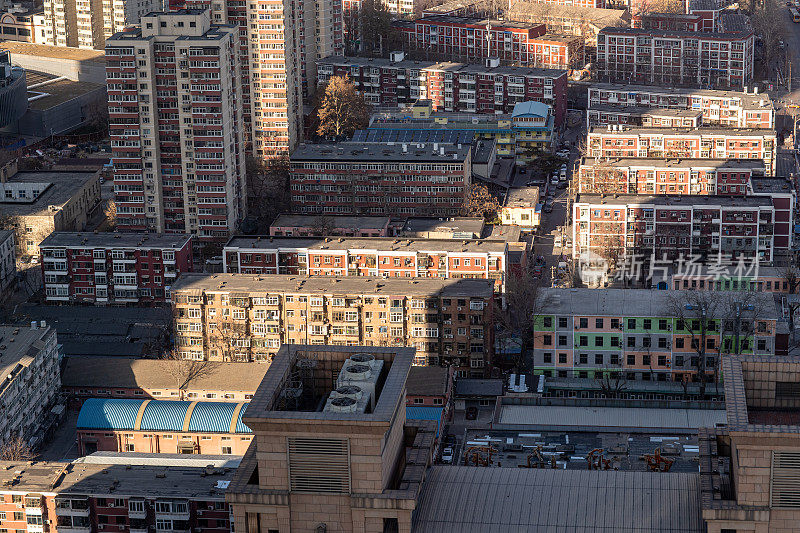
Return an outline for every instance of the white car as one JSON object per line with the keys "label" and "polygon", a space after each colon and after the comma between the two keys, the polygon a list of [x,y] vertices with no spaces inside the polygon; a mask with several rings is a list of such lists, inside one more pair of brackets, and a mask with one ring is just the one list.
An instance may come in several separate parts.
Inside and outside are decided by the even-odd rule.
{"label": "white car", "polygon": [[566,180],[567,176],[567,172],[566,168],[562,168],[560,171],[560,179],[562,180]]}
{"label": "white car", "polygon": [[450,464],[453,462],[453,448],[449,446],[443,449],[441,460],[443,463]]}
{"label": "white car", "polygon": [[570,154],[570,151],[565,149],[561,150],[560,150],[555,154],[559,157],[566,158],[568,158]]}

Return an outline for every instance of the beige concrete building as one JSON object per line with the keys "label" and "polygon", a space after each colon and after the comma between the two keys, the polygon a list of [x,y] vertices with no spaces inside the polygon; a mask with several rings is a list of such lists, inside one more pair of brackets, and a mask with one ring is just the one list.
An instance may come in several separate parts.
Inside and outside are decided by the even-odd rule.
{"label": "beige concrete building", "polygon": [[47,37],[44,13],[42,9],[31,4],[24,4],[20,3],[7,6],[0,13],[0,33],[4,40],[9,40],[33,43],[47,44],[46,35]]}
{"label": "beige concrete building", "polygon": [[32,322],[30,327],[0,326],[0,410],[4,415],[3,424],[0,425],[0,449],[13,438],[20,436],[27,444],[35,445],[51,420],[49,415],[57,400],[60,387],[56,334],[55,330],[45,325]]}
{"label": "beige concrete building", "polygon": [[783,533],[796,532],[800,526],[800,364],[795,357],[733,356],[722,359],[728,427],[701,432],[700,450],[701,502],[708,533],[727,533],[733,531],[763,533]]}
{"label": "beige concrete building", "polygon": [[0,230],[0,303],[7,297],[10,297],[11,287],[15,280],[16,274],[16,263],[15,259],[16,255],[16,249],[14,232],[10,230]]}
{"label": "beige concrete building", "polygon": [[40,242],[53,231],[80,231],[84,229],[90,212],[96,207],[100,200],[100,171],[92,172],[69,172],[53,171],[19,172],[4,180],[0,180],[0,212],[11,217],[18,239],[17,246],[20,254],[25,255],[38,256]]}
{"label": "beige concrete building", "polygon": [[308,277],[284,275],[204,274],[185,274],[172,286],[178,351],[187,359],[223,361],[271,361],[282,344],[394,346],[414,346],[417,351],[415,365],[455,364],[459,376],[482,377],[493,358],[493,296],[492,281],[476,279],[420,279],[353,277]]}
{"label": "beige concrete building", "polygon": [[101,50],[91,50],[44,44],[37,44],[20,42],[7,41],[3,43],[3,48],[9,51],[13,65],[22,67],[27,71],[34,71],[60,77],[64,77],[73,81],[84,81],[92,83],[105,85],[106,81],[105,62],[105,53]]}
{"label": "beige concrete building", "polygon": [[138,24],[141,18],[148,13],[161,9],[162,3],[154,0],[44,0],[44,10],[43,14],[45,41],[34,41],[64,47],[103,50],[107,38],[131,25]]}
{"label": "beige concrete building", "polygon": [[525,229],[532,230],[540,224],[541,210],[541,206],[537,209],[540,199],[540,191],[538,187],[524,187],[509,190],[504,203],[500,211],[500,216],[501,222],[505,225],[510,225],[519,226]]}
{"label": "beige concrete building", "polygon": [[[225,500],[233,506],[233,528],[243,532],[288,532],[313,531],[377,533],[390,531],[404,533],[411,532],[412,515],[431,459],[435,430],[435,422],[406,421],[405,395],[406,381],[414,356],[412,349],[323,346],[284,346],[278,354],[243,419],[256,435],[228,487]],[[337,387],[336,376],[364,370],[383,384],[372,389],[366,383],[360,387]],[[358,394],[363,400],[346,397],[330,398],[332,394]],[[320,411],[315,406],[327,397],[326,408]]]}

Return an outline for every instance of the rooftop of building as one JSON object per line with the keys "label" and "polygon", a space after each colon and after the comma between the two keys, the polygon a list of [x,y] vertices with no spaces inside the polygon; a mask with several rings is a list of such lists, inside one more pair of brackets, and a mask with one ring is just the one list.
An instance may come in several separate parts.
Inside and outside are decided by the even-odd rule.
{"label": "rooftop of building", "polygon": [[722,371],[725,376],[725,395],[729,432],[779,433],[800,433],[800,401],[796,392],[800,389],[800,363],[793,357],[747,355],[722,357]]}
{"label": "rooftop of building", "polygon": [[587,7],[574,5],[540,4],[523,1],[515,1],[509,9],[509,16],[513,17],[522,15],[533,16],[559,17],[566,19],[586,20],[595,25],[615,26],[627,21],[629,17],[626,10],[620,9],[611,9]]}
{"label": "rooftop of building", "polygon": [[555,78],[566,77],[567,71],[560,69],[552,69],[528,67],[515,67],[507,66],[487,67],[481,64],[450,62],[422,61],[410,60],[394,61],[390,59],[343,56],[329,56],[318,60],[318,64],[329,64],[347,66],[353,65],[383,67],[391,67],[409,69],[421,69],[472,74],[496,74],[505,75],[546,77]]}
{"label": "rooftop of building", "polygon": [[465,378],[456,379],[455,388],[455,396],[502,396],[504,387],[502,379],[487,379]]}
{"label": "rooftop of building", "polygon": [[56,333],[50,328],[41,328],[21,327],[9,325],[0,325],[0,393],[7,381],[12,380],[19,368],[29,366],[46,345],[45,338]]}
{"label": "rooftop of building", "polygon": [[272,222],[271,227],[281,228],[288,227],[299,227],[304,228],[317,226],[322,222],[321,217],[332,228],[362,229],[379,230],[387,227],[390,221],[390,217],[378,216],[358,216],[336,215],[325,215],[323,218],[318,215],[281,214]]}
{"label": "rooftop of building", "polygon": [[[284,344],[275,356],[265,377],[252,400],[244,421],[258,431],[259,424],[271,422],[305,422],[316,424],[327,422],[346,422],[350,424],[391,424],[398,409],[405,405],[405,388],[415,349],[402,347],[335,346],[327,345],[288,345]],[[348,361],[368,371],[378,373],[374,394],[374,406],[360,412],[340,412],[322,410],[322,399],[328,397],[335,387],[336,377],[343,371]],[[355,363],[353,357],[364,359],[363,363]],[[324,427],[319,427],[320,432],[324,432]]]}
{"label": "rooftop of building", "polygon": [[[42,184],[43,188],[38,196],[31,202],[5,202],[0,197],[0,205],[4,214],[19,216],[53,216],[81,189],[90,181],[99,179],[99,172],[45,171],[36,171],[34,172],[20,172],[9,178],[7,183],[12,185],[16,183]],[[50,209],[53,205],[57,209]]]}
{"label": "rooftop of building", "polygon": [[[688,291],[665,291],[645,289],[557,289],[545,288],[541,292],[543,314],[547,315],[633,317],[657,318],[671,316],[670,308],[680,307]],[[746,293],[753,304],[758,306],[758,318],[764,320],[776,320],[780,317],[772,293],[757,293]],[[734,302],[742,301],[743,296],[737,291],[720,291],[715,293],[716,297]]]}
{"label": "rooftop of building", "polygon": [[388,161],[410,163],[418,162],[451,163],[462,163],[469,157],[471,145],[440,144],[434,148],[435,143],[367,144],[352,142],[346,142],[335,144],[300,144],[291,155],[291,161],[320,161],[341,160],[347,162],[357,162],[370,161],[383,162]]}
{"label": "rooftop of building", "polygon": [[752,28],[749,29],[724,32],[703,32],[663,29],[646,28],[612,27],[609,26],[602,29],[600,34],[624,35],[635,36],[644,35],[663,38],[690,38],[700,40],[738,40],[750,38],[753,32]]}
{"label": "rooftop of building", "polygon": [[765,193],[780,193],[795,194],[790,180],[786,178],[776,177],[753,177],[751,180],[751,185],[754,193],[758,194]]}
{"label": "rooftop of building", "polygon": [[127,430],[232,433],[243,434],[252,432],[241,420],[248,408],[248,403],[156,400],[90,398],[83,403],[77,421],[77,430],[107,430],[122,431]]}
{"label": "rooftop of building", "polygon": [[[235,31],[236,26],[229,24],[218,24],[212,23],[207,30],[202,33],[198,32],[193,34],[180,34],[177,32],[171,34],[164,31],[158,35],[163,35],[172,36],[176,42],[182,42],[186,41],[191,42],[195,41],[200,42],[206,41],[210,43],[217,43],[230,37]],[[106,41],[107,46],[121,46],[127,44],[126,41],[131,41],[150,40],[155,39],[157,35],[147,34],[153,32],[153,29],[143,31],[141,27],[132,26],[123,31],[118,32],[107,38]],[[172,17],[182,15],[195,17],[203,14],[204,10],[198,9],[181,9],[171,12],[151,12],[143,16],[142,19],[149,17],[156,17],[164,15]]]}
{"label": "rooftop of building", "polygon": [[187,273],[178,278],[172,286],[172,293],[183,291],[240,292],[244,293],[253,292],[268,294],[284,293],[295,294],[345,295],[364,294],[377,296],[388,295],[428,296],[439,295],[446,297],[479,297],[490,298],[493,290],[493,281],[485,279],[383,278],[356,276],[301,276],[274,274],[251,275],[247,274],[211,274]]}
{"label": "rooftop of building", "polygon": [[[28,98],[37,98],[29,101],[29,109],[42,111],[50,109],[69,101],[93,92],[101,91],[105,94],[105,86],[85,81],[75,81],[49,74],[26,69],[26,80],[28,87]],[[33,86],[39,84],[43,85]]]}
{"label": "rooftop of building", "polygon": [[609,129],[608,126],[590,126],[587,134],[607,134],[616,136],[631,135],[662,135],[670,137],[675,137],[699,135],[704,136],[759,137],[774,138],[776,135],[774,130],[770,129],[736,128],[724,127],[708,125],[697,128],[640,127],[641,126],[620,126],[615,130]]}
{"label": "rooftop of building", "polygon": [[604,105],[591,105],[589,110],[595,111],[621,113],[641,117],[658,117],[681,118],[693,118],[702,117],[703,113],[702,109],[680,108],[658,108],[642,106],[625,106],[623,107],[606,104]]}
{"label": "rooftop of building", "polygon": [[412,530],[418,533],[462,533],[468,531],[570,531],[576,533],[588,533],[601,529],[633,533],[672,532],[701,533],[704,529],[699,500],[699,476],[695,473],[678,473],[599,471],[568,471],[545,469],[511,468],[507,469],[460,466],[433,466],[428,473],[414,515]]}
{"label": "rooftop of building", "polygon": [[10,230],[0,230],[0,243],[6,242],[5,241],[9,238],[14,236],[14,231]]}
{"label": "rooftop of building", "polygon": [[749,196],[745,197],[712,195],[628,195],[616,194],[612,195],[590,194],[579,194],[574,202],[602,205],[621,205],[625,204],[667,206],[678,208],[685,206],[736,207],[749,208],[763,206],[772,206],[771,198],[764,196]]}
{"label": "rooftop of building", "polygon": [[446,367],[434,366],[411,366],[406,384],[408,396],[444,396],[448,393],[449,375],[450,370]]}
{"label": "rooftop of building", "polygon": [[[726,100],[737,99],[744,106],[751,109],[760,108],[773,108],[771,97],[765,93],[703,89],[655,86],[631,84],[594,83],[589,86],[587,90],[610,90],[634,93],[654,94],[677,97],[689,97],[693,96],[717,98]],[[595,109],[590,100],[590,109]],[[766,105],[761,105],[762,100]]]}
{"label": "rooftop of building", "polygon": [[500,240],[472,239],[471,240],[382,237],[304,237],[234,236],[226,243],[225,249],[234,248],[268,250],[303,249],[311,249],[316,251],[329,250],[339,250],[386,251],[415,253],[419,252],[428,253],[435,251],[456,252],[487,252],[502,253],[506,246],[505,242]]}
{"label": "rooftop of building", "polygon": [[427,13],[445,13],[471,7],[479,8],[479,3],[476,1],[466,0],[468,1],[460,0],[450,0],[452,1],[447,1],[442,4],[428,7],[423,10]]}
{"label": "rooftop of building", "polygon": [[215,468],[236,469],[241,462],[242,456],[220,455],[152,453],[136,452],[125,452],[99,451],[73,460],[73,464],[129,465],[172,467],[189,467],[204,468],[209,466]]}
{"label": "rooftop of building", "polygon": [[447,125],[436,124],[429,121],[425,122],[421,121],[411,123],[410,121],[405,123],[396,122],[392,123],[370,125],[369,129],[356,131],[352,139],[353,143],[376,143],[380,144],[401,143],[407,143],[411,145],[419,143],[438,143],[472,145],[475,134],[471,131],[447,129]]}
{"label": "rooftop of building", "polygon": [[496,154],[496,147],[497,143],[495,139],[480,139],[473,144],[473,148],[472,161],[473,165],[484,165],[489,163],[492,159],[493,154]]}
{"label": "rooftop of building", "polygon": [[480,239],[485,223],[484,219],[480,217],[431,218],[423,217],[408,217],[402,230],[405,234],[434,233],[444,233],[463,234],[466,238],[471,239],[475,236]]}
{"label": "rooftop of building", "polygon": [[539,187],[529,186],[509,189],[504,205],[504,207],[517,207],[522,208],[531,207],[538,203],[540,199],[540,194]]}
{"label": "rooftop of building", "polygon": [[139,388],[146,389],[177,389],[181,387],[186,389],[240,392],[254,392],[258,386],[267,370],[267,365],[260,363],[235,363],[207,362],[199,376],[193,377],[190,382],[185,384],[180,383],[181,366],[185,366],[185,361],[154,359],[138,359],[122,357],[80,356],[65,357],[61,374],[62,386],[67,387]]}
{"label": "rooftop of building", "polygon": [[729,3],[725,1],[715,0],[689,0],[689,11],[708,11],[721,10],[726,9]]}
{"label": "rooftop of building", "polygon": [[650,158],[601,158],[583,157],[581,161],[581,166],[608,166],[626,168],[630,167],[637,168],[656,168],[660,169],[681,168],[712,169],[741,170],[757,170],[764,171],[764,161],[760,159],[699,159],[682,158],[678,159]]}
{"label": "rooftop of building", "polygon": [[742,13],[722,12],[719,17],[719,23],[723,31],[731,33],[742,32],[751,32],[753,29],[749,15]]}
{"label": "rooftop of building", "polygon": [[23,490],[27,492],[56,493],[63,495],[102,495],[113,494],[119,498],[133,497],[156,498],[181,498],[220,501],[224,501],[225,491],[234,474],[234,469],[224,468],[186,467],[169,467],[150,465],[72,463],[54,462],[20,462],[0,461],[0,483],[6,491]]}
{"label": "rooftop of building", "polygon": [[528,30],[538,28],[542,24],[508,20],[500,20],[469,16],[445,15],[428,15],[415,20],[414,23],[446,24],[459,25],[479,26],[483,29],[489,27],[493,29],[500,29],[504,28]]}
{"label": "rooftop of building", "polygon": [[11,54],[12,63],[15,54],[58,59],[105,63],[105,52],[102,50],[97,50],[39,44],[16,41],[4,41],[0,47],[5,50],[8,50]]}
{"label": "rooftop of building", "polygon": [[192,234],[167,234],[145,233],[93,232],[52,232],[41,242],[40,247],[58,247],[83,249],[92,248],[124,248],[147,249],[162,249],[166,248],[179,249],[183,248],[192,238]]}

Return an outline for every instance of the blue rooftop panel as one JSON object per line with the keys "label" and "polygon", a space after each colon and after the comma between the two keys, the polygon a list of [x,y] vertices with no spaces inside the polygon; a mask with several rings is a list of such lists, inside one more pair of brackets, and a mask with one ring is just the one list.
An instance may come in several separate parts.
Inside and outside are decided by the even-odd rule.
{"label": "blue rooftop panel", "polygon": [[233,416],[237,403],[213,402],[202,402],[197,404],[192,413],[188,429],[189,431],[204,432],[214,432],[229,433]]}
{"label": "blue rooftop panel", "polygon": [[243,405],[242,409],[240,410],[236,427],[236,433],[252,433],[252,430],[243,422],[242,418],[246,411],[250,403]]}
{"label": "blue rooftop panel", "polygon": [[406,419],[411,420],[422,420],[437,421],[437,436],[438,436],[440,427],[439,426],[442,414],[443,408],[426,406],[406,406]]}
{"label": "blue rooftop panel", "polygon": [[77,427],[84,429],[112,429],[133,430],[137,414],[144,400],[126,399],[103,399],[93,398],[85,401],[78,416]]}
{"label": "blue rooftop panel", "polygon": [[176,431],[182,431],[184,421],[190,402],[182,401],[153,400],[145,407],[140,428],[142,430],[152,430],[159,431],[163,430]]}

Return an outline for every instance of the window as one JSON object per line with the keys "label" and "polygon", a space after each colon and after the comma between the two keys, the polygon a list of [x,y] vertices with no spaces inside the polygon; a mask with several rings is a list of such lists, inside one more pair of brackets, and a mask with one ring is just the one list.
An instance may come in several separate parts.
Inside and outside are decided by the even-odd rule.
{"label": "window", "polygon": [[610,325],[612,329],[620,329],[620,320],[616,318],[612,318],[611,320],[610,318]]}
{"label": "window", "polygon": [[580,364],[588,364],[588,354],[583,353],[579,355],[579,360]]}
{"label": "window", "polygon": [[652,326],[652,320],[650,319],[644,319],[643,322],[643,328],[646,330],[650,330]]}
{"label": "window", "polygon": [[422,398],[414,398],[414,404],[424,404],[424,399]]}
{"label": "window", "polygon": [[560,317],[558,318],[559,324],[559,328],[567,328],[568,326],[568,319],[565,317]]}
{"label": "window", "polygon": [[675,348],[678,349],[683,349],[684,347],[685,342],[684,338],[680,338],[680,337],[675,339]]}
{"label": "window", "polygon": [[604,326],[604,319],[600,318],[597,318],[596,321],[596,326],[595,324],[596,329],[602,329]]}
{"label": "window", "polygon": [[552,353],[547,352],[549,353],[543,353],[543,362],[546,363],[552,363]]}
{"label": "window", "polygon": [[551,328],[552,326],[552,317],[546,316],[547,317],[543,317],[543,327],[547,328]]}
{"label": "window", "polygon": [[544,335],[543,338],[543,345],[548,346],[552,345],[552,335]]}
{"label": "window", "polygon": [[636,320],[634,319],[628,319],[627,328],[630,330],[635,330],[636,328]]}
{"label": "window", "polygon": [[602,354],[595,354],[595,365],[603,365],[604,363],[604,359]]}
{"label": "window", "polygon": [[602,336],[595,336],[594,341],[594,346],[597,347],[601,347],[604,345],[603,338]]}
{"label": "window", "polygon": [[558,345],[561,346],[566,346],[567,344],[567,336],[565,335],[559,335],[558,340]]}
{"label": "window", "polygon": [[588,328],[588,318],[580,318],[579,321],[579,327],[582,328]]}
{"label": "window", "polygon": [[558,357],[560,365],[561,364],[566,364],[567,362],[567,354],[565,353],[559,353]]}

